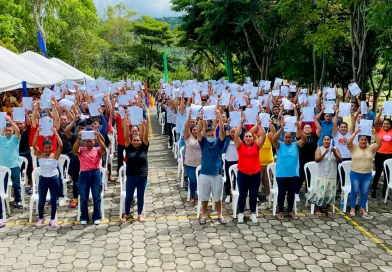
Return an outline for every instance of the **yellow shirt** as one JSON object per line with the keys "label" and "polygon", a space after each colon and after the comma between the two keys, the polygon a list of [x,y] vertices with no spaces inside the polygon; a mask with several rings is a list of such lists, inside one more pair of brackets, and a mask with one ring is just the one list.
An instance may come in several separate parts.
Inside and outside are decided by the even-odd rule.
{"label": "yellow shirt", "polygon": [[372,172],[373,168],[373,159],[377,150],[376,148],[376,144],[369,145],[366,149],[361,149],[358,145],[354,144],[350,150],[351,156],[351,170],[357,173],[365,174],[370,173]]}
{"label": "yellow shirt", "polygon": [[272,148],[272,144],[269,138],[268,139],[267,135],[263,146],[260,150],[259,153],[260,163],[262,166],[266,166],[272,163],[274,163],[274,158]]}

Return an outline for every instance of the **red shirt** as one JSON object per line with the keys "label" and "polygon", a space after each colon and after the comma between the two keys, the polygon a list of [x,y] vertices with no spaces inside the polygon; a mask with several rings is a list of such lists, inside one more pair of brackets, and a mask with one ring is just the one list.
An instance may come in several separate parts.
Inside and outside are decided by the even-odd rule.
{"label": "red shirt", "polygon": [[[52,141],[52,153],[55,153],[57,149],[57,140],[55,136],[56,135],[48,136],[43,136],[39,135],[38,137],[37,135],[37,145],[38,149],[42,152],[44,152],[43,143],[44,139],[47,138],[51,139]],[[32,138],[33,140],[35,133],[36,135],[37,128],[32,125],[31,128],[30,134],[31,142],[30,146],[32,146]]]}
{"label": "red shirt", "polygon": [[120,115],[117,115],[115,119],[115,121],[117,129],[117,143],[120,145],[125,145],[124,134],[124,132],[122,126],[122,120]]}
{"label": "red shirt", "polygon": [[259,156],[259,149],[256,143],[252,144],[254,145],[249,148],[243,143],[242,142],[239,148],[237,148],[238,156],[238,170],[245,174],[252,175],[252,174],[256,174],[261,171],[261,168]]}

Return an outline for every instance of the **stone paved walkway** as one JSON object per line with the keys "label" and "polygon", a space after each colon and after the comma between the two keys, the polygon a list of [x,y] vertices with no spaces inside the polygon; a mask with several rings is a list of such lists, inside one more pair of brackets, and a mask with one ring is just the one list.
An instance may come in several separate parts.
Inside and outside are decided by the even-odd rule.
{"label": "stone paved walkway", "polygon": [[[149,183],[146,193],[146,204],[147,219],[144,224],[134,221],[119,225],[119,184],[111,181],[105,194],[105,211],[107,220],[98,226],[92,225],[83,226],[76,222],[77,210],[66,207],[59,208],[58,219],[62,221],[59,228],[53,229],[47,226],[38,229],[32,224],[28,224],[28,210],[13,209],[6,228],[0,230],[0,271],[153,271],[343,271],[392,271],[392,224],[391,201],[385,204],[380,200],[370,200],[369,209],[373,218],[369,220],[358,217],[352,219],[339,213],[332,218],[313,216],[303,202],[298,205],[300,219],[295,221],[287,220],[281,222],[272,216],[270,210],[260,209],[266,215],[258,219],[260,224],[253,224],[248,221],[244,224],[238,224],[231,217],[231,205],[224,204],[224,213],[229,222],[225,227],[219,224],[211,211],[211,218],[205,226],[200,226],[196,218],[195,208],[190,206],[186,200],[187,193],[179,187],[180,182],[176,175],[177,168],[171,152],[167,147],[167,137],[161,136],[155,110],[150,111],[153,131],[149,153],[150,174]],[[34,214],[33,221],[38,218]]]}

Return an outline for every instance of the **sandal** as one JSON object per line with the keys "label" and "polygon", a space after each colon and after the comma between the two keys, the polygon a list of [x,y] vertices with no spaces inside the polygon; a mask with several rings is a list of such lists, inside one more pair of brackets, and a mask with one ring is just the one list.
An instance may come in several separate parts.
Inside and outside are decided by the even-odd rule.
{"label": "sandal", "polygon": [[142,223],[146,222],[145,221],[145,219],[143,215],[138,215],[138,221]]}
{"label": "sandal", "polygon": [[284,220],[284,216],[283,213],[279,213],[279,217],[278,215],[277,218],[279,220]]}
{"label": "sandal", "polygon": [[321,217],[322,215],[323,214],[319,211],[318,210],[315,214],[316,216]]}
{"label": "sandal", "polygon": [[227,221],[222,217],[220,218],[218,218],[219,223],[225,225],[223,224],[227,224]]}
{"label": "sandal", "polygon": [[351,212],[348,214],[352,217],[354,217],[356,215],[355,212]]}
{"label": "sandal", "polygon": [[200,225],[205,225],[206,223],[206,218],[204,217],[200,218],[199,221]]}
{"label": "sandal", "polygon": [[333,212],[332,211],[328,211],[327,214],[328,217],[333,217]]}
{"label": "sandal", "polygon": [[189,204],[193,206],[195,205],[195,198],[191,198],[189,201]]}
{"label": "sandal", "polygon": [[362,214],[363,219],[364,218],[368,218],[369,216],[370,215],[366,212]]}
{"label": "sandal", "polygon": [[289,216],[294,220],[297,220],[299,218],[295,213],[291,212],[290,214],[289,212]]}
{"label": "sandal", "polygon": [[128,216],[123,213],[122,216],[121,220],[120,218],[120,223],[124,223],[127,222],[128,218]]}

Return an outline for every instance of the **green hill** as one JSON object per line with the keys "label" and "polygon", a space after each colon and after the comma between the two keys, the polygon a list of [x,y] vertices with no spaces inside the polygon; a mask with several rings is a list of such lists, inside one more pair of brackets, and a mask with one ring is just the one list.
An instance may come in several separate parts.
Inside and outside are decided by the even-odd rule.
{"label": "green hill", "polygon": [[172,30],[174,30],[175,26],[179,24],[181,24],[181,17],[164,17],[160,18],[154,18],[155,20],[163,22],[167,22],[171,27]]}

